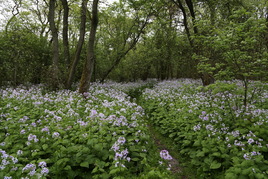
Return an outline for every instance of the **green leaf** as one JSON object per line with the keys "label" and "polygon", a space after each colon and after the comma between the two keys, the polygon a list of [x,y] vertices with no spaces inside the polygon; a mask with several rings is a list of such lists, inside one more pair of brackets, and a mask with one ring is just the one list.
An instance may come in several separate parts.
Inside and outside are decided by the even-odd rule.
{"label": "green leaf", "polygon": [[120,171],[120,169],[118,168],[114,168],[116,169],[113,169],[108,173],[112,175]]}
{"label": "green leaf", "polygon": [[68,165],[63,169],[66,170],[71,170],[72,169],[70,165]]}
{"label": "green leaf", "polygon": [[98,168],[99,167],[95,167],[92,172],[93,173],[95,173],[99,171]]}
{"label": "green leaf", "polygon": [[89,163],[87,162],[83,162],[79,165],[82,167],[89,168]]}
{"label": "green leaf", "polygon": [[218,163],[218,162],[214,160],[211,164],[210,167],[210,169],[217,169],[221,167],[221,163]]}
{"label": "green leaf", "polygon": [[205,156],[205,152],[203,151],[199,152],[195,155],[198,157],[204,157]]}
{"label": "green leaf", "polygon": [[48,148],[48,144],[43,144],[42,146],[43,150],[49,149]]}
{"label": "green leaf", "polygon": [[225,178],[231,178],[229,179],[234,178],[238,178],[236,177],[238,176],[233,173],[227,173],[225,176]]}
{"label": "green leaf", "polygon": [[135,161],[139,161],[141,159],[137,158],[133,158],[130,160]]}

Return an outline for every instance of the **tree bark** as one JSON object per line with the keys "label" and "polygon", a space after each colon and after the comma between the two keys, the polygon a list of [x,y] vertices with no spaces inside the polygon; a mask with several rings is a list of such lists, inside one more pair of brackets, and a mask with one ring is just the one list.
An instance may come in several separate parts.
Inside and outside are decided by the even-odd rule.
{"label": "tree bark", "polygon": [[194,32],[194,34],[198,34],[198,29],[196,25],[196,24],[195,20],[196,22],[194,7],[192,1],[193,0],[185,0],[191,15],[192,19],[193,26]]}
{"label": "tree bark", "polygon": [[98,24],[98,4],[99,0],[95,0],[93,1],[92,10],[92,16],[90,33],[89,42],[88,44],[87,57],[83,70],[82,76],[80,82],[79,93],[83,93],[87,92],[89,88],[90,82],[92,76],[95,59],[94,45],[95,43],[96,32]]}
{"label": "tree bark", "polygon": [[267,4],[266,11],[266,40],[265,38],[266,41],[266,46],[268,51],[268,6]]}
{"label": "tree bark", "polygon": [[52,31],[52,55],[53,53],[52,61],[51,78],[52,87],[55,89],[59,87],[59,67],[58,69],[59,61],[59,49],[58,34],[57,29],[56,27],[54,17],[55,19],[55,6],[56,0],[50,0],[49,3],[49,12],[48,17],[51,33]]}
{"label": "tree bark", "polygon": [[63,7],[64,12],[63,13],[63,32],[61,33],[63,33],[62,37],[63,35],[63,40],[64,54],[64,58],[65,62],[68,67],[70,66],[70,59],[69,48],[68,31],[68,25],[69,27],[68,20],[69,12],[69,8],[67,0],[61,0]]}
{"label": "tree bark", "polygon": [[86,24],[86,20],[87,6],[88,0],[83,0],[81,6],[81,16],[80,29],[79,40],[77,45],[75,55],[72,64],[70,68],[67,82],[66,87],[68,89],[70,89],[72,84],[73,80],[77,65],[80,60],[80,57],[82,49],[84,43]]}
{"label": "tree bark", "polygon": [[193,47],[193,43],[190,32],[188,25],[187,17],[185,8],[184,7],[182,4],[181,0],[177,0],[177,2],[174,0],[172,0],[173,3],[178,7],[180,8],[178,9],[181,9],[183,16],[183,22],[185,29],[187,37],[190,43],[191,47]]}

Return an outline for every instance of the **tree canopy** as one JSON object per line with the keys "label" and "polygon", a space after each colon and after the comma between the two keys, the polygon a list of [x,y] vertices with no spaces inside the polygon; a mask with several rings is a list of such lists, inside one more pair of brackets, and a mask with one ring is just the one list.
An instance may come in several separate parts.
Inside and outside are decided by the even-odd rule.
{"label": "tree canopy", "polygon": [[257,1],[251,0],[224,0],[220,1],[212,0],[127,0],[120,0],[110,4],[106,0],[102,1],[75,0],[69,1],[63,0],[59,1],[49,0],[9,0],[1,8],[2,16],[1,22],[2,28],[0,32],[0,85],[16,85],[24,83],[46,83],[54,88],[71,88],[72,84],[78,82],[103,81],[109,79],[120,81],[126,81],[145,80],[149,78],[156,78],[161,80],[179,78],[201,78],[204,85],[213,83],[215,79],[241,79],[246,86],[249,80],[256,80],[267,81],[268,71],[268,2],[264,0]]}

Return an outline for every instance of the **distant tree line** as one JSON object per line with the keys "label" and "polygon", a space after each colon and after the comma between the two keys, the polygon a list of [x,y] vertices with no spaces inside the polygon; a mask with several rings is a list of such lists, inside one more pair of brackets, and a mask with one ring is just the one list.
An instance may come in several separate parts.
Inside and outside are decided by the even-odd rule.
{"label": "distant tree line", "polygon": [[126,81],[145,80],[149,78],[156,78],[160,80],[179,78],[201,78],[204,85],[213,83],[215,79],[241,79],[246,86],[249,80],[256,80],[267,81],[268,71],[268,4],[266,0],[255,1],[251,0],[153,0],[121,0],[111,5],[105,5],[105,1],[75,0],[71,1],[63,0],[29,0],[25,1],[13,0],[13,6],[7,14],[11,14],[0,33],[0,85],[15,85],[27,83],[45,83],[53,89],[62,88],[70,89],[73,83],[79,82],[81,94],[88,89],[89,81],[104,81],[108,79],[119,81]]}

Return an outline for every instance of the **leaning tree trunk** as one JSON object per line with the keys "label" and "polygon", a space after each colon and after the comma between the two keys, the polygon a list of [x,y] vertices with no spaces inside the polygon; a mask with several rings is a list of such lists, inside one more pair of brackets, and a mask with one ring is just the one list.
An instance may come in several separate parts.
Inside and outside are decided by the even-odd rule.
{"label": "leaning tree trunk", "polygon": [[[104,81],[108,76],[115,68],[126,55],[134,48],[135,48],[136,45],[139,40],[141,35],[144,31],[145,27],[147,26],[149,21],[150,15],[148,15],[145,21],[142,25],[136,36],[133,40],[129,46],[124,52],[120,52],[117,56],[114,63],[113,64],[104,74],[100,81],[102,84]],[[124,43],[124,47],[123,47],[124,49],[127,43],[127,39],[125,39]]]}
{"label": "leaning tree trunk", "polygon": [[79,93],[83,93],[82,94],[88,91],[90,83],[91,78],[93,73],[93,69],[95,60],[94,46],[95,42],[96,32],[98,24],[98,4],[99,0],[95,0],[93,1],[92,10],[92,16],[90,33],[89,42],[88,44],[87,57],[83,70],[82,76],[80,82]]}
{"label": "leaning tree trunk", "polygon": [[74,59],[70,68],[70,69],[67,81],[66,88],[69,89],[70,89],[73,81],[74,76],[78,62],[79,62],[82,49],[84,42],[85,32],[86,26],[86,20],[87,6],[88,0],[83,0],[81,6],[81,19],[79,40],[77,46],[75,54]]}
{"label": "leaning tree trunk", "polygon": [[59,66],[58,68],[59,62],[59,49],[58,34],[54,19],[55,17],[55,6],[56,0],[50,0],[49,3],[49,12],[48,17],[51,33],[52,31],[52,53],[53,57],[52,60],[52,64],[50,74],[50,78],[49,82],[52,84],[50,84],[53,89],[57,89],[59,86]]}

